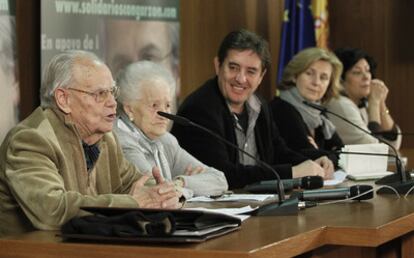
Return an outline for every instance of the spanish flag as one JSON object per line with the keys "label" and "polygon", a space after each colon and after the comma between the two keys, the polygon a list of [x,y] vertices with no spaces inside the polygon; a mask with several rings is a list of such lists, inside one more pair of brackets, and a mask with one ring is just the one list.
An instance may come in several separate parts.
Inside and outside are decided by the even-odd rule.
{"label": "spanish flag", "polygon": [[316,42],[316,46],[323,48],[328,48],[329,25],[328,22],[328,0],[312,0],[312,9],[314,18],[315,36]]}
{"label": "spanish flag", "polygon": [[285,66],[296,53],[305,48],[317,46],[326,48],[328,44],[328,23],[327,0],[285,0],[284,14],[283,19],[281,41],[279,56],[279,63],[277,77],[279,83]]}

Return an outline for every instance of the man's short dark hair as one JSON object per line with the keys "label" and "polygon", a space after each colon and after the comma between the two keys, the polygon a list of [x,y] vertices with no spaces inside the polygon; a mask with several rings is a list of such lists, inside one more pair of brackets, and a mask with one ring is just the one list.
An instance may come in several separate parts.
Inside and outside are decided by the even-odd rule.
{"label": "man's short dark hair", "polygon": [[218,53],[218,58],[220,65],[224,62],[224,60],[227,56],[229,50],[241,50],[239,51],[248,50],[252,50],[258,55],[262,62],[262,72],[270,68],[270,54],[267,41],[253,32],[248,31],[244,29],[239,30],[230,32],[223,40],[219,48]]}
{"label": "man's short dark hair", "polygon": [[356,64],[356,63],[362,59],[365,59],[368,63],[370,67],[370,72],[373,78],[375,78],[375,73],[377,65],[376,61],[366,52],[364,50],[357,48],[343,47],[345,48],[339,48],[334,51],[335,54],[342,63],[343,65],[343,69],[341,77],[344,81],[346,73]]}

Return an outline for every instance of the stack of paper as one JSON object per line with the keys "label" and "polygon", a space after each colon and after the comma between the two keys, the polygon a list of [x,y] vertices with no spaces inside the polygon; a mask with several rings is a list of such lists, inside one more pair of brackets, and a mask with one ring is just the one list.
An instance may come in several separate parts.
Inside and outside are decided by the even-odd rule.
{"label": "stack of paper", "polygon": [[[391,172],[387,172],[388,158],[388,146],[382,143],[378,143],[376,144],[369,144],[347,145],[344,146],[341,151],[342,152],[339,157],[339,166],[347,173],[349,178],[356,180],[362,180],[378,178],[382,177],[386,175],[391,174]],[[381,155],[374,155],[379,154]]]}

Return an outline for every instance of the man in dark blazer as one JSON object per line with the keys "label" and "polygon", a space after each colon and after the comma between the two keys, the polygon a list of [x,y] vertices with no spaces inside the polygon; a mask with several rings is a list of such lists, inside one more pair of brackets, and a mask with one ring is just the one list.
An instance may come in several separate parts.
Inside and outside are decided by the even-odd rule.
{"label": "man in dark blazer", "polygon": [[[264,75],[270,64],[270,55],[266,41],[254,33],[244,30],[238,30],[230,33],[225,37],[214,60],[216,77],[209,80],[187,98],[179,108],[178,114],[187,118],[209,129],[270,165],[278,172],[281,178],[303,177],[309,175],[319,175],[325,177],[331,177],[333,170],[333,163],[324,156],[314,161],[310,160],[306,157],[289,149],[279,135],[278,130],[272,121],[270,111],[267,106],[255,93]],[[270,180],[276,177],[274,173],[258,165],[255,160],[220,141],[214,137],[194,127],[187,127],[175,124],[171,131],[178,139],[180,144],[193,155],[203,162],[224,172],[228,181],[230,189],[240,188],[248,184],[262,180]]]}

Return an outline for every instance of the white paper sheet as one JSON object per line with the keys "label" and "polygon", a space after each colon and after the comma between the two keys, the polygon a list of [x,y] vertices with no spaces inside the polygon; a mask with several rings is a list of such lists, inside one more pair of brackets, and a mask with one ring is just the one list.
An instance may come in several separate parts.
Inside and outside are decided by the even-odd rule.
{"label": "white paper sheet", "polygon": [[217,198],[212,198],[204,196],[194,197],[186,201],[189,202],[219,202],[240,201],[263,201],[269,198],[275,197],[275,195],[269,194],[226,194]]}
{"label": "white paper sheet", "polygon": [[332,186],[337,185],[345,181],[346,177],[347,177],[347,173],[342,170],[338,170],[334,172],[334,178],[329,180],[325,180],[324,182],[324,186]]}

